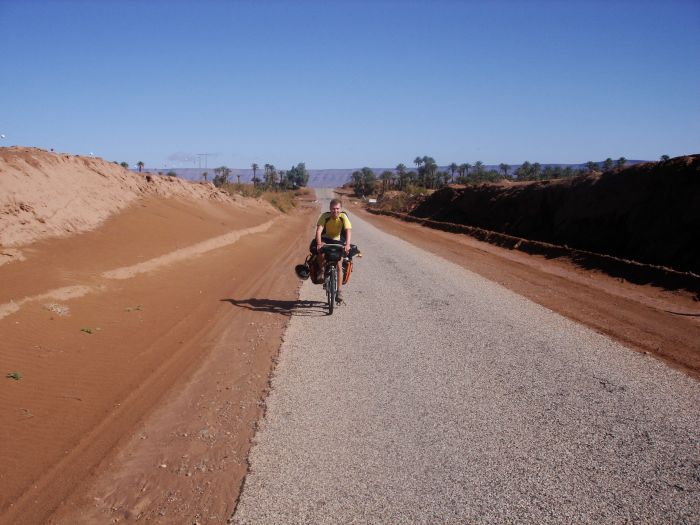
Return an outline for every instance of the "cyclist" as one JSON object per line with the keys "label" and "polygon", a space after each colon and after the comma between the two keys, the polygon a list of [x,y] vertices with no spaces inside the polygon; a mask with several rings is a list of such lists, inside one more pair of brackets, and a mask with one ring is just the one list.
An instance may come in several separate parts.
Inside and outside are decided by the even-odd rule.
{"label": "cyclist", "polygon": [[[311,246],[316,248],[318,264],[318,271],[322,272],[324,267],[324,256],[320,249],[327,244],[339,244],[344,246],[344,250],[346,255],[350,252],[352,228],[350,221],[346,214],[342,210],[342,202],[338,199],[332,199],[330,203],[330,211],[321,214],[317,222],[315,238]],[[343,279],[342,264],[342,260],[338,260],[337,300],[342,302],[342,283]]]}

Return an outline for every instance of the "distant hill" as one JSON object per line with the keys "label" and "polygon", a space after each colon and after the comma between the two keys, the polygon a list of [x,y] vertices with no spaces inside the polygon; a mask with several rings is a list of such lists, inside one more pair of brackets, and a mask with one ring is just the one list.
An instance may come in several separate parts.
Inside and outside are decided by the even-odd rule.
{"label": "distant hill", "polygon": [[[354,171],[362,169],[358,167],[346,169],[309,169],[309,187],[318,188],[338,187],[350,181]],[[208,172],[208,181],[212,180],[214,176],[214,168],[172,168],[152,169],[144,169],[145,172],[166,174],[172,170],[178,177],[193,181],[202,181],[204,172]],[[240,183],[251,183],[253,176],[253,170],[232,168],[230,180],[235,183],[240,174]],[[544,170],[547,166],[558,167],[564,167],[569,166],[575,169],[585,168],[586,162],[577,164],[540,164]],[[396,168],[371,168],[377,177],[384,171],[396,172]],[[626,165],[630,166],[647,161],[642,160],[628,160]],[[499,165],[483,165],[486,170],[499,170]],[[511,165],[508,173],[512,175],[520,165]],[[440,166],[439,171],[449,171],[448,166]],[[260,179],[263,175],[263,169],[258,169],[257,174]],[[407,166],[409,171],[415,170],[415,166]]]}

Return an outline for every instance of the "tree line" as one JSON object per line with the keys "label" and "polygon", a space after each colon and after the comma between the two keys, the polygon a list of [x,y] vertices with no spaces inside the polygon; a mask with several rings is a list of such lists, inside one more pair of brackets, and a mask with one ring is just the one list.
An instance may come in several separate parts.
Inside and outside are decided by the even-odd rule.
{"label": "tree line", "polygon": [[[412,161],[416,168],[411,170],[403,163],[398,164],[394,170],[386,170],[377,176],[372,169],[365,167],[352,173],[352,186],[357,195],[368,195],[374,192],[379,181],[382,192],[391,189],[406,191],[410,188],[419,189],[438,189],[450,183],[469,184],[506,180],[525,181],[547,180],[572,177],[595,172],[602,172],[624,168],[628,161],[624,156],[614,160],[610,157],[601,162],[588,161],[581,169],[568,166],[548,165],[544,167],[539,163],[526,161],[513,170],[509,164],[501,163],[498,169],[487,169],[481,161],[473,163],[450,163],[446,169],[440,170],[435,160],[429,156],[418,156]],[[665,161],[669,159],[669,155],[663,155],[660,160]]]}
{"label": "tree line", "polygon": [[[359,195],[368,195],[375,192],[378,180],[381,184],[381,190],[395,189],[405,191],[412,187],[418,189],[437,189],[451,183],[468,184],[506,180],[526,181],[547,180],[572,177],[593,172],[602,172],[624,168],[628,161],[624,156],[615,160],[608,158],[601,162],[588,161],[583,169],[570,166],[547,165],[543,168],[540,163],[525,161],[514,170],[509,164],[503,163],[499,164],[499,169],[487,169],[481,161],[473,163],[450,163],[445,170],[440,170],[434,158],[427,156],[418,156],[413,160],[416,170],[409,170],[404,163],[398,164],[394,170],[385,170],[377,177],[371,168],[365,167],[352,173],[352,182],[355,193]],[[262,180],[256,175],[260,168],[257,163],[252,163],[253,176],[252,180],[254,187],[265,189],[292,189],[308,185],[309,174],[304,163],[299,163],[288,170],[277,170],[273,164],[263,164]],[[222,166],[214,169],[213,184],[218,187],[228,184],[232,169]],[[140,160],[136,165],[140,173],[145,165]],[[660,160],[665,162],[671,158],[667,155],[661,155]],[[121,161],[120,166],[128,169],[129,164]],[[208,172],[203,172],[203,179],[208,182]],[[176,176],[175,172],[169,171],[167,175]],[[240,174],[236,181],[240,186]]]}
{"label": "tree line", "polygon": [[[275,189],[293,189],[301,187],[305,187],[308,183],[309,175],[304,163],[299,163],[288,170],[277,170],[275,166],[271,164],[264,164],[262,173],[263,178],[258,177],[258,171],[261,169],[257,163],[252,163],[251,168],[253,172],[252,182],[255,188],[261,188],[270,190]],[[211,182],[216,186],[219,187],[229,183],[229,178],[232,170],[226,166],[222,166],[214,169],[214,177]],[[240,184],[240,173],[237,177],[237,184]],[[207,172],[202,175],[207,181]]]}

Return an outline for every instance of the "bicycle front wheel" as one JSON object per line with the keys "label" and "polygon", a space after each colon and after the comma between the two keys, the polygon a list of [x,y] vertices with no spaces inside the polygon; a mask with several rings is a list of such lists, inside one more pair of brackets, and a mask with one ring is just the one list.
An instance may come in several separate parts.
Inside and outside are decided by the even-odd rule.
{"label": "bicycle front wheel", "polygon": [[337,267],[332,267],[329,272],[328,277],[326,281],[326,289],[328,305],[329,315],[333,313],[335,304],[335,300],[337,291]]}

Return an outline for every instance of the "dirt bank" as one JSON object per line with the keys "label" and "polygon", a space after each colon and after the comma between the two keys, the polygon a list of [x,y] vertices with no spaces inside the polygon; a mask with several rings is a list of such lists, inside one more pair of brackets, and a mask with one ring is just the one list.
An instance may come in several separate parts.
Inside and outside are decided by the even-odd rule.
{"label": "dirt bank", "polygon": [[700,163],[700,155],[673,158],[668,161],[640,164],[624,169],[568,179],[533,182],[492,184],[464,187],[448,187],[435,192],[410,211],[412,216],[444,222],[474,226],[522,238],[556,244],[655,265],[666,266],[679,271],[700,274],[700,252],[693,248],[700,243]]}
{"label": "dirt bank", "polygon": [[[236,199],[209,184],[193,184],[174,177],[160,176],[146,176],[134,173],[116,164],[96,158],[49,152],[36,148],[20,147],[0,148],[0,247],[9,248],[47,238],[66,236],[93,229],[111,215],[125,209],[138,199],[150,196],[165,197],[179,197],[197,200],[210,200],[218,202],[234,202]],[[0,257],[0,263],[9,259]]]}

